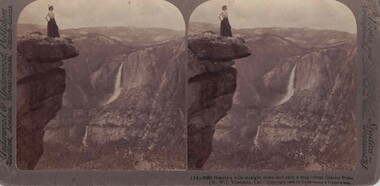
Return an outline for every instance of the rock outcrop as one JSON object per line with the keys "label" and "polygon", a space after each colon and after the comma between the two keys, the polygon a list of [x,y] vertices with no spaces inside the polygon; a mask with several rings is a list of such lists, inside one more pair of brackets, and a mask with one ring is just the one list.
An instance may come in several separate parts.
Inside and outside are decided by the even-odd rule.
{"label": "rock outcrop", "polygon": [[17,165],[19,169],[33,169],[37,163],[43,152],[43,145],[44,127],[51,119],[55,117],[62,104],[62,98],[65,88],[65,70],[59,67],[64,63],[61,60],[72,58],[80,54],[68,39],[61,39],[46,37],[35,33],[25,36],[19,37],[17,44],[17,97]]}
{"label": "rock outcrop", "polygon": [[227,112],[232,106],[232,102],[236,86],[237,70],[231,66],[235,63],[231,60],[241,58],[251,55],[249,48],[241,38],[228,38],[219,36],[209,33],[190,35],[188,41],[189,45],[188,74],[187,104],[188,108],[188,169],[201,169],[208,158],[212,150],[212,141],[216,123],[225,116]]}
{"label": "rock outcrop", "polygon": [[189,35],[188,48],[196,55],[199,60],[218,61],[227,61],[235,59],[242,58],[246,57],[250,55],[249,49],[242,38],[230,38],[217,35],[210,33],[206,32],[202,34]]}

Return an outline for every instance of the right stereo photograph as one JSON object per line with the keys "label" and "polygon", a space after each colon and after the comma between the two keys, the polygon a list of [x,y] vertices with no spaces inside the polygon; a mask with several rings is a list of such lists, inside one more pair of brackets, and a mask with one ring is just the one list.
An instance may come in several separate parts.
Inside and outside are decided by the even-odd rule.
{"label": "right stereo photograph", "polygon": [[188,120],[188,168],[194,170],[253,170],[284,171],[288,170],[303,171],[354,170],[356,161],[357,140],[356,117],[356,96],[357,84],[356,80],[357,32],[356,20],[350,9],[342,3],[332,0],[212,0],[201,4],[191,15],[188,30],[188,86],[187,90]]}

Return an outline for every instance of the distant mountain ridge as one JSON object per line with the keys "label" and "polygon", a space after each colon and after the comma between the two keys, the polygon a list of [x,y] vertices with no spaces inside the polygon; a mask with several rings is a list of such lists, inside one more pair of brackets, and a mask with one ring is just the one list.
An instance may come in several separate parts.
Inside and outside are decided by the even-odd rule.
{"label": "distant mountain ridge", "polygon": [[[125,45],[134,47],[143,46],[147,46],[165,41],[183,37],[185,37],[185,31],[179,31],[170,29],[162,28],[123,27],[122,27],[92,27],[88,28],[82,28],[68,29],[60,30],[61,37],[78,37],[79,35],[90,34],[98,34],[106,36],[114,40],[119,41]],[[41,25],[31,24],[17,24],[17,35],[24,35],[31,32],[40,32],[46,36],[46,27]]]}
{"label": "distant mountain ridge", "polygon": [[[301,47],[322,47],[334,45],[343,41],[347,42],[351,42],[356,39],[356,34],[346,32],[331,30],[322,30],[306,28],[292,28],[270,27],[265,28],[252,28],[236,29],[232,28],[232,31],[235,36],[241,37],[248,40],[259,35],[265,34],[269,34],[276,35],[285,39],[292,41]],[[209,30],[219,33],[219,25],[215,24],[194,22],[189,22],[189,33],[201,33]]]}

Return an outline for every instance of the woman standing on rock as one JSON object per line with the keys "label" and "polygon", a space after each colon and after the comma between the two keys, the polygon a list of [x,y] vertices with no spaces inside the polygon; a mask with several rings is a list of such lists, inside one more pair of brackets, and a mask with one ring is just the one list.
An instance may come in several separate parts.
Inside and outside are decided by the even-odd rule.
{"label": "woman standing on rock", "polygon": [[58,27],[55,20],[54,13],[53,14],[54,7],[50,5],[49,6],[48,11],[49,9],[49,11],[45,18],[46,18],[47,22],[48,22],[47,29],[47,35],[50,37],[58,37],[59,39],[60,35],[58,29]]}
{"label": "woman standing on rock", "polygon": [[222,6],[222,11],[219,15],[219,18],[221,22],[220,29],[220,35],[223,36],[228,37],[232,37],[231,26],[229,22],[228,17],[227,6],[225,5]]}

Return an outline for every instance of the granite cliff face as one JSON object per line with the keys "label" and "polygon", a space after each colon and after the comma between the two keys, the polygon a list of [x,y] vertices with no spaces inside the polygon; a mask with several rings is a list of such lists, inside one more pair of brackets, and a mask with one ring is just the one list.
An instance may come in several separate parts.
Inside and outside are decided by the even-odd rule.
{"label": "granite cliff face", "polygon": [[222,118],[216,126],[213,151],[203,169],[274,170],[352,170],[355,165],[355,148],[356,140],[355,117],[355,94],[356,88],[355,71],[356,44],[354,35],[335,31],[323,31],[304,29],[253,29],[251,30],[236,30],[246,41],[254,55],[236,61],[235,65],[238,72],[237,85],[232,107],[226,117]]}
{"label": "granite cliff face", "polygon": [[216,123],[227,114],[227,112],[232,106],[232,101],[236,86],[236,81],[237,74],[236,69],[231,66],[235,63],[231,60],[251,56],[250,50],[243,40],[239,38],[229,38],[223,37],[209,33],[190,35],[188,38],[189,57],[188,62],[188,96],[187,100],[188,108],[188,169],[201,169],[208,158],[212,150],[212,141]]}
{"label": "granite cliff face", "polygon": [[[104,165],[95,168],[109,169],[112,168],[142,170],[154,170],[185,169],[186,148],[185,133],[185,90],[186,85],[184,60],[185,48],[185,43],[181,39],[167,42],[142,49],[127,55],[122,55],[117,57],[105,66],[114,66],[116,71],[115,91],[103,105],[100,110],[90,121],[86,127],[83,139],[84,155],[88,157],[89,153],[93,157],[84,161],[91,161],[98,165],[100,156],[108,156],[115,159],[124,158],[129,160],[113,167],[108,167]],[[114,156],[118,152],[122,155]],[[110,67],[105,67],[101,69],[107,69]]]}
{"label": "granite cliff face", "polygon": [[[124,45],[120,42],[104,35],[93,33],[87,33],[85,34],[79,34],[71,36],[70,37],[75,46],[81,51],[81,55],[76,58],[68,60],[69,63],[64,64],[63,68],[67,70],[67,79],[68,89],[66,92],[64,99],[65,106],[75,110],[76,109],[92,108],[100,105],[103,100],[107,98],[107,96],[113,92],[113,84],[100,81],[106,79],[109,81],[113,81],[114,79],[108,77],[104,78],[95,73],[104,66],[104,62],[109,60],[118,55],[127,54],[131,53],[133,50],[132,48]],[[106,74],[114,78],[115,74],[115,69],[111,68]]]}
{"label": "granite cliff face", "polygon": [[[253,154],[260,154],[251,159],[252,166],[265,169],[280,169],[278,168],[309,170],[349,170],[354,168],[355,162],[355,146],[356,136],[354,110],[356,85],[354,67],[354,59],[356,55],[354,43],[345,43],[333,46],[317,49],[312,52],[297,57],[292,65],[295,70],[294,77],[287,81],[293,81],[292,94],[285,102],[279,102],[269,108],[263,110],[260,117],[261,121],[254,140],[254,149]],[[290,162],[280,165],[276,164],[279,161]],[[276,69],[271,70],[276,73]],[[283,152],[287,152],[286,156]]]}
{"label": "granite cliff face", "polygon": [[33,169],[43,153],[43,145],[44,127],[51,119],[55,117],[62,104],[62,97],[66,87],[65,80],[65,70],[59,67],[63,64],[62,60],[76,57],[79,53],[69,40],[65,39],[55,39],[35,33],[18,38],[17,43],[17,105],[17,165],[19,169]]}

